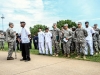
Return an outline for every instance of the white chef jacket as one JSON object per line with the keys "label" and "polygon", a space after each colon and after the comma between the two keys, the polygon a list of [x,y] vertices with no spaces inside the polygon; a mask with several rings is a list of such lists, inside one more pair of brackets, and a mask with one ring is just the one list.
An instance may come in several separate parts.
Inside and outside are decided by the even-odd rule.
{"label": "white chef jacket", "polygon": [[86,40],[92,40],[92,34],[95,33],[95,32],[92,27],[89,26],[88,28],[85,28],[88,34],[88,37],[87,35]]}
{"label": "white chef jacket", "polygon": [[50,32],[45,32],[45,42],[51,42],[52,41],[51,36],[52,38],[52,33]]}
{"label": "white chef jacket", "polygon": [[38,42],[44,42],[44,31],[43,33],[42,31],[38,33]]}

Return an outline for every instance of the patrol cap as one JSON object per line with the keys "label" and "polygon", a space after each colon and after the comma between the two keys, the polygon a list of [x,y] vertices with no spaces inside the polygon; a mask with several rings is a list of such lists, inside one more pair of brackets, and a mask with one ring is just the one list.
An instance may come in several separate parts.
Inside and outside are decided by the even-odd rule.
{"label": "patrol cap", "polygon": [[11,22],[9,22],[9,26],[11,25],[15,25]]}
{"label": "patrol cap", "polygon": [[78,21],[78,25],[81,25],[83,23],[79,22]]}
{"label": "patrol cap", "polygon": [[3,33],[0,34],[3,35]]}
{"label": "patrol cap", "polygon": [[74,25],[72,28],[76,28]]}
{"label": "patrol cap", "polygon": [[64,26],[68,26],[68,24],[64,24]]}
{"label": "patrol cap", "polygon": [[57,23],[53,23],[53,27],[55,25],[57,25]]}

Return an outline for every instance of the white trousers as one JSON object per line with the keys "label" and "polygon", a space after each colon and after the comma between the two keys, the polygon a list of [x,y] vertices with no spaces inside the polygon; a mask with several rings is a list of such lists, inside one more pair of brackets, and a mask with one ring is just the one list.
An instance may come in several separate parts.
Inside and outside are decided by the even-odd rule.
{"label": "white trousers", "polygon": [[[89,55],[88,54],[89,51],[87,50],[90,50],[90,55],[93,55],[94,54],[93,45],[93,41],[91,40],[86,40],[86,44],[85,51],[85,55]],[[90,48],[91,49],[89,49],[89,48]]]}
{"label": "white trousers", "polygon": [[39,42],[39,53],[41,54],[45,54],[44,46],[44,42]]}
{"label": "white trousers", "polygon": [[51,56],[52,54],[52,42],[47,42],[46,44],[45,42],[46,54],[50,53],[48,52],[50,51]]}

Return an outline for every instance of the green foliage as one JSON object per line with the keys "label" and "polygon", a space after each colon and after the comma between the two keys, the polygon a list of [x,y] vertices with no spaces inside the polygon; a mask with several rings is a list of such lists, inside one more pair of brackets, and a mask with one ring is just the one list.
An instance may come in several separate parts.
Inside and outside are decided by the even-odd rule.
{"label": "green foliage", "polygon": [[57,22],[57,27],[61,29],[62,26],[64,26],[64,24],[68,24],[69,29],[70,28],[74,26],[76,27],[78,25],[76,23],[70,20],[61,20]]}
{"label": "green foliage", "polygon": [[30,27],[30,29],[32,36],[37,34],[39,28],[42,28],[44,31],[46,27],[47,29],[47,26],[39,24],[36,24],[38,25],[34,25],[33,27]]}

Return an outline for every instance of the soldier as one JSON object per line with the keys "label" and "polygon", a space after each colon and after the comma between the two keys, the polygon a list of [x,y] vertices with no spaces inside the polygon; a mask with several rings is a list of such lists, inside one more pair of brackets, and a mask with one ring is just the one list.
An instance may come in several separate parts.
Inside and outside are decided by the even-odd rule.
{"label": "soldier", "polygon": [[64,52],[64,56],[69,57],[70,57],[70,48],[71,42],[72,38],[71,40],[72,36],[72,32],[69,28],[68,30],[68,24],[66,24],[64,25],[63,36],[63,44]]}
{"label": "soldier", "polygon": [[80,58],[81,51],[83,54],[83,58],[86,59],[85,54],[85,53],[86,39],[85,39],[88,35],[88,34],[86,30],[82,28],[82,23],[80,22],[78,22],[78,27],[75,32],[76,43],[77,57],[75,58]]}
{"label": "soldier", "polygon": [[5,37],[3,33],[1,33],[0,36],[0,49],[3,50],[4,50],[4,43]]}
{"label": "soldier", "polygon": [[97,56],[99,52],[98,47],[99,35],[99,34],[96,30],[93,36],[93,48],[95,52],[95,53]]}
{"label": "soldier", "polygon": [[60,33],[61,45],[62,54],[64,54],[63,43],[63,34],[64,26],[62,26]]}
{"label": "soldier", "polygon": [[13,50],[13,45],[15,40],[14,40],[16,35],[14,31],[13,32],[13,27],[14,27],[13,23],[9,23],[9,27],[6,31],[6,39],[9,45],[9,48],[7,60],[14,60],[13,56],[12,58]]}
{"label": "soldier", "polygon": [[61,29],[57,28],[57,24],[55,22],[53,25],[52,38],[52,40],[54,48],[54,55],[52,56],[58,56],[60,47],[59,48],[60,38],[60,30]]}
{"label": "soldier", "polygon": [[99,29],[97,24],[94,24],[94,29],[97,33],[98,31],[99,36],[98,43],[99,50],[100,48],[100,29]]}
{"label": "soldier", "polygon": [[71,52],[74,53],[76,48],[76,45],[75,34],[76,27],[74,25],[72,28],[72,35],[71,48]]}

